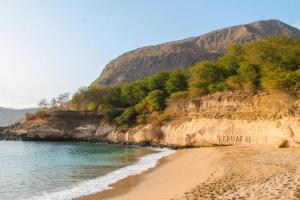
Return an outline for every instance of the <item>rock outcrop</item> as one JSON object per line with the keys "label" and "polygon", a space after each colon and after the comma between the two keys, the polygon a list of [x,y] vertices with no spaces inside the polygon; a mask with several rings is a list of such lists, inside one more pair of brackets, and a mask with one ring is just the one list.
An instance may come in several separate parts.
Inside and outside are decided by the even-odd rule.
{"label": "rock outcrop", "polygon": [[264,93],[256,95],[236,92],[229,92],[225,93],[218,93],[190,101],[187,105],[183,105],[177,106],[177,111],[171,110],[173,118],[172,120],[159,127],[150,125],[135,128],[125,133],[116,132],[112,131],[105,137],[111,141],[125,141],[138,142],[140,141],[169,146],[203,146],[226,145],[244,144],[253,145],[272,145],[278,147],[293,147],[300,146],[300,102],[285,94],[268,94]]}
{"label": "rock outcrop", "polygon": [[59,141],[71,141],[69,140],[85,141],[94,140],[95,132],[101,120],[101,116],[97,114],[92,113],[88,114],[79,112],[67,111],[57,111],[55,112],[51,112],[42,118],[44,119],[38,119],[28,120],[24,122],[8,127],[4,130],[2,132],[4,139],[13,140],[36,140]]}
{"label": "rock outcrop", "polygon": [[0,140],[3,139],[4,139],[4,130],[7,128],[5,127],[0,127]]}
{"label": "rock outcrop", "polygon": [[265,20],[243,25],[235,26],[214,31],[208,33],[197,37],[193,37],[177,41],[169,42],[159,45],[142,47],[126,53],[111,61],[105,68],[98,79],[92,85],[102,85],[115,84],[133,81],[149,76],[161,71],[165,71],[188,67],[197,62],[205,60],[214,60],[225,53],[226,47],[231,44],[235,44],[244,43],[274,35],[281,35],[296,38],[300,38],[300,30],[284,23],[278,20]]}
{"label": "rock outcrop", "polygon": [[213,94],[189,101],[180,101],[184,105],[171,105],[167,108],[166,112],[172,113],[172,118],[160,125],[155,126],[150,124],[146,125],[134,127],[125,132],[120,131],[115,125],[109,123],[99,115],[93,114],[88,115],[76,112],[52,113],[45,121],[33,122],[28,121],[12,127],[8,128],[4,131],[4,138],[9,139],[36,140],[60,140],[93,141],[119,143],[160,145],[172,147],[189,147],[244,144],[251,145],[270,145],[278,147],[295,147],[300,146],[300,101],[286,94],[281,93],[273,94],[262,93],[256,95],[237,92],[226,92]]}

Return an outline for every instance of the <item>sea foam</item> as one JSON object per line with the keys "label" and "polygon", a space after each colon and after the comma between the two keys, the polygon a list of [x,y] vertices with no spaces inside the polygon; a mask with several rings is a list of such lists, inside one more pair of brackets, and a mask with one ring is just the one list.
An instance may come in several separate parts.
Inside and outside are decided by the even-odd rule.
{"label": "sea foam", "polygon": [[167,149],[160,149],[154,148],[159,152],[146,155],[140,158],[137,162],[133,164],[119,169],[111,172],[105,175],[91,180],[85,181],[79,184],[75,185],[71,188],[61,191],[49,193],[50,192],[44,192],[41,196],[31,197],[30,200],[68,200],[82,196],[91,194],[103,191],[112,188],[108,186],[120,180],[132,175],[136,175],[141,173],[153,167],[155,167],[158,162],[158,160],[175,152],[175,150]]}

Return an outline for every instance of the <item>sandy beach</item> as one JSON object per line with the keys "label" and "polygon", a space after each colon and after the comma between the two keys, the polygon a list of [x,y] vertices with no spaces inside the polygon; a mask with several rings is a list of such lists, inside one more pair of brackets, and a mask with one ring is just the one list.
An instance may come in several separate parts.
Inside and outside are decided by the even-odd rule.
{"label": "sandy beach", "polygon": [[189,149],[179,150],[174,154],[161,160],[157,167],[153,168],[142,174],[129,177],[111,186],[114,188],[99,193],[79,198],[81,200],[111,199],[114,200],[136,200],[140,199],[147,200],[183,200],[208,199],[300,199],[300,149],[281,149],[269,147],[231,146],[223,147],[216,147]]}

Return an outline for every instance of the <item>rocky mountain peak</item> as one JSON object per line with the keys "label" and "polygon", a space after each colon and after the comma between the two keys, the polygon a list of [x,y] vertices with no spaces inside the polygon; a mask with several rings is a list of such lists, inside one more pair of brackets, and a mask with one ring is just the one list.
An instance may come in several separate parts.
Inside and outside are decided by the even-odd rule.
{"label": "rocky mountain peak", "polygon": [[104,69],[98,79],[94,81],[93,85],[102,85],[117,84],[137,80],[152,75],[161,71],[166,71],[188,67],[197,62],[205,60],[214,60],[225,53],[226,47],[231,44],[235,44],[244,43],[274,35],[281,35],[296,38],[300,38],[300,30],[278,20],[273,19],[257,21],[252,23],[225,28],[207,33],[199,36],[152,46],[143,47],[123,54],[110,62]]}

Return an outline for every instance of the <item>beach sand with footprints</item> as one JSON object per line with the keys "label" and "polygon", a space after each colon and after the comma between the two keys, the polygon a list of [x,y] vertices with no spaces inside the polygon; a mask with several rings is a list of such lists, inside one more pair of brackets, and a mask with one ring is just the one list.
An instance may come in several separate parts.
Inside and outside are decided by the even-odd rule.
{"label": "beach sand with footprints", "polygon": [[174,154],[162,159],[158,165],[144,173],[135,176],[129,177],[117,183],[112,185],[113,188],[100,193],[83,197],[79,199],[92,200],[98,199],[129,200],[139,199],[148,200],[187,200],[210,199],[261,199],[265,200],[270,199],[300,199],[300,149],[290,149],[276,148],[261,146],[224,146],[220,147],[211,147],[179,150]]}

